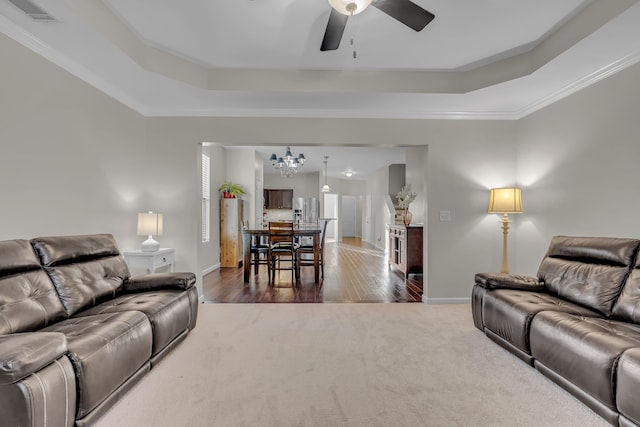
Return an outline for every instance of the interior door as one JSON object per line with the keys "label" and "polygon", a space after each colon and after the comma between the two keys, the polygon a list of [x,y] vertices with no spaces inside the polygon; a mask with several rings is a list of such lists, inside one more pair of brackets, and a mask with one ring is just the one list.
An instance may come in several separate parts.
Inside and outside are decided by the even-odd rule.
{"label": "interior door", "polygon": [[356,227],[356,215],[357,201],[356,197],[352,196],[342,196],[342,237],[355,237],[358,235]]}
{"label": "interior door", "polygon": [[372,202],[372,196],[370,192],[366,194],[365,208],[364,211],[365,230],[364,235],[364,240],[367,242],[372,243],[372,237],[371,214],[372,210],[371,206]]}

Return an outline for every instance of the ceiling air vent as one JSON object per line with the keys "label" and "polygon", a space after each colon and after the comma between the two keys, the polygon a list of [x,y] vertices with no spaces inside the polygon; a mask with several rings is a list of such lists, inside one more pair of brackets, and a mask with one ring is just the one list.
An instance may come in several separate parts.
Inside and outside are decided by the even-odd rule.
{"label": "ceiling air vent", "polygon": [[20,9],[26,14],[35,20],[42,21],[53,21],[56,19],[50,15],[40,7],[29,0],[7,0],[11,3]]}

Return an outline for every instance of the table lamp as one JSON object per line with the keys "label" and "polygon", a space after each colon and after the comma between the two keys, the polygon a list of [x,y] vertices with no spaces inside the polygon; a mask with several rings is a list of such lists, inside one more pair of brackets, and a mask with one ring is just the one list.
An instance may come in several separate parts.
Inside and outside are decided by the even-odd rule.
{"label": "table lamp", "polygon": [[488,209],[488,213],[502,213],[504,217],[501,218],[503,234],[503,244],[502,261],[500,273],[509,273],[507,257],[507,240],[510,221],[508,215],[510,213],[523,213],[522,206],[521,189],[517,187],[509,187],[507,188],[494,188],[490,190],[490,197]]}
{"label": "table lamp", "polygon": [[163,214],[150,211],[147,213],[138,213],[137,235],[142,236],[148,236],[148,239],[142,243],[140,249],[144,252],[154,252],[160,250],[160,243],[153,239],[153,236],[159,236],[163,234]]}

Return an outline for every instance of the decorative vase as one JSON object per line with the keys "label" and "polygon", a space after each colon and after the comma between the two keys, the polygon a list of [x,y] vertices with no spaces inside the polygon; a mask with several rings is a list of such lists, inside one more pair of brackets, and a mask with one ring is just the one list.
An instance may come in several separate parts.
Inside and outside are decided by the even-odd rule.
{"label": "decorative vase", "polygon": [[408,208],[406,208],[401,215],[402,220],[404,225],[407,226],[411,224],[412,217],[412,213],[410,212]]}

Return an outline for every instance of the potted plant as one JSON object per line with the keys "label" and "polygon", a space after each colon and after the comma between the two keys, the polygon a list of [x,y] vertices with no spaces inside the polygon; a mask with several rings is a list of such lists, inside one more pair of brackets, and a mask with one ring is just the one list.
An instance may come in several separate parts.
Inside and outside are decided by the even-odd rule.
{"label": "potted plant", "polygon": [[412,217],[412,213],[408,210],[409,206],[415,199],[417,195],[415,192],[411,191],[411,186],[409,184],[404,186],[401,190],[396,196],[400,208],[404,209],[401,215],[404,225],[407,226],[411,223]]}
{"label": "potted plant", "polygon": [[223,193],[223,198],[236,198],[241,195],[246,194],[242,186],[242,185],[234,183],[230,181],[226,181],[219,187],[218,191]]}

